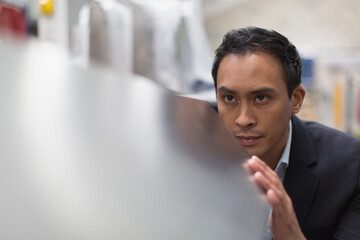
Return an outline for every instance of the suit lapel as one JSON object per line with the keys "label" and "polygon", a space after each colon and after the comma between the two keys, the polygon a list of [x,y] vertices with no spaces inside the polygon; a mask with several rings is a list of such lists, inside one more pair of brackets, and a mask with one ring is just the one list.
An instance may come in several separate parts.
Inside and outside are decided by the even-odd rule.
{"label": "suit lapel", "polygon": [[296,116],[292,116],[292,121],[293,131],[289,163],[284,181],[284,187],[292,200],[293,206],[299,222],[300,226],[303,226],[310,209],[316,193],[320,178],[312,172],[310,167],[316,164],[316,153],[312,144],[312,141],[304,124]]}

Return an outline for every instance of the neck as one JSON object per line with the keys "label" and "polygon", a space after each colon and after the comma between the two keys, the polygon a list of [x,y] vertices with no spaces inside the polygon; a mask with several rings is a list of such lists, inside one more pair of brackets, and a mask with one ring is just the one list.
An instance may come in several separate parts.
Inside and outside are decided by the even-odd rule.
{"label": "neck", "polygon": [[281,154],[276,158],[271,159],[267,159],[263,161],[273,170],[275,170],[275,169],[277,165],[280,160]]}
{"label": "neck", "polygon": [[283,142],[283,144],[279,145],[278,149],[274,149],[273,153],[268,156],[264,156],[264,161],[271,169],[275,170],[276,167],[285,149],[285,147],[287,143],[289,132],[289,128],[281,141]]}

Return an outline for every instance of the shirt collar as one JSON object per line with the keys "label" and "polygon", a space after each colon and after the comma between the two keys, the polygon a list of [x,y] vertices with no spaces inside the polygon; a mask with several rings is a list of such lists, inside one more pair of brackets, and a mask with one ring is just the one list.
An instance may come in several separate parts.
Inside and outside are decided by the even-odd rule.
{"label": "shirt collar", "polygon": [[283,180],[285,173],[286,172],[281,171],[281,169],[280,165],[284,165],[285,169],[288,167],[289,163],[290,150],[292,135],[292,124],[290,119],[289,124],[289,132],[286,144],[284,150],[278,163],[275,169],[275,172],[278,174],[280,179]]}

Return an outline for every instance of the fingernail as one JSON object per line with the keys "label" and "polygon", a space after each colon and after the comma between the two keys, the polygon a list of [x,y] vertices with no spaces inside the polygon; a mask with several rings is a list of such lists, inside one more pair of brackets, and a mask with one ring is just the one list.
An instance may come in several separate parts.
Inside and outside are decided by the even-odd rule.
{"label": "fingernail", "polygon": [[260,168],[261,170],[263,167],[261,162],[262,161],[257,158],[259,157],[254,156],[253,155],[249,161],[249,163],[253,165],[254,167],[254,165]]}
{"label": "fingernail", "polygon": [[248,160],[248,163],[252,165],[256,165],[257,164],[256,160],[252,157]]}

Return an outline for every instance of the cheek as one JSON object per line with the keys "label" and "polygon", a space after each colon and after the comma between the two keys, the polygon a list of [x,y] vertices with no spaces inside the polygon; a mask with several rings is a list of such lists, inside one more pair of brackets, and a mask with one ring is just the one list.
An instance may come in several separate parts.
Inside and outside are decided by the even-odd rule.
{"label": "cheek", "polygon": [[268,115],[268,129],[273,132],[272,136],[276,138],[283,135],[284,134],[284,130],[288,128],[285,127],[288,126],[291,116],[291,112],[290,107],[288,104],[284,104],[283,106],[276,111],[271,114]]}
{"label": "cheek", "polygon": [[289,101],[285,100],[283,100],[276,105],[272,111],[271,116],[272,114],[272,118],[276,118],[278,122],[279,121],[285,121],[286,119],[290,120],[292,110],[291,109],[291,105]]}
{"label": "cheek", "polygon": [[286,102],[286,104],[284,104],[283,111],[283,112],[282,116],[289,121],[291,117],[292,112],[292,108],[290,102]]}
{"label": "cheek", "polygon": [[235,120],[233,116],[233,114],[232,112],[228,110],[224,110],[221,106],[218,106],[218,111],[221,118],[224,122],[226,126],[230,129],[232,129],[233,125],[235,124]]}
{"label": "cheek", "polygon": [[279,104],[275,106],[268,111],[264,111],[260,112],[262,125],[272,132],[273,131],[277,132],[276,129],[283,128],[284,125],[288,124],[289,121],[291,117],[291,113],[290,104],[284,103],[283,104]]}

